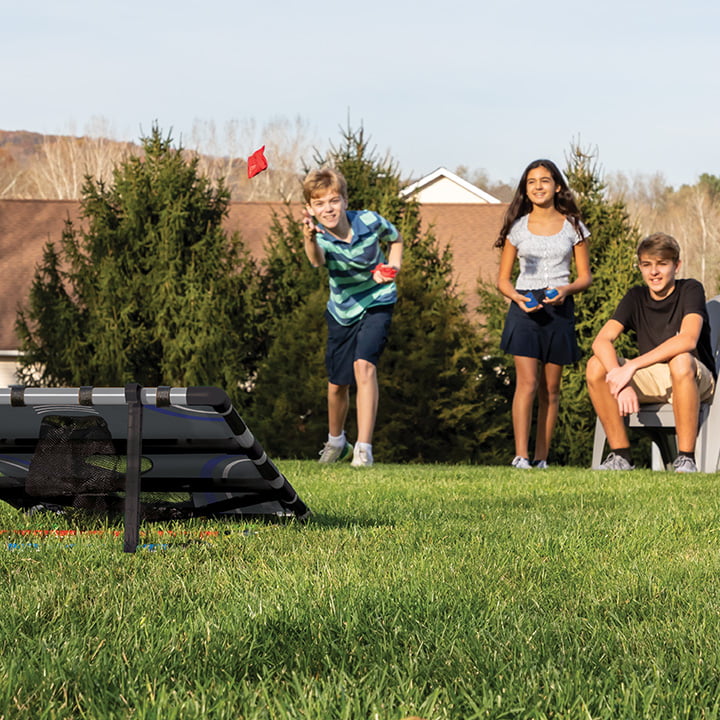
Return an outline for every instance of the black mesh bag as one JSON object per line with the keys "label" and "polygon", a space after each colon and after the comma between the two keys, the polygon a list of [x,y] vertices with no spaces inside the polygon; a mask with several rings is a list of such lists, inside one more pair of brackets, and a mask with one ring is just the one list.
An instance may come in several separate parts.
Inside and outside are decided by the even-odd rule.
{"label": "black mesh bag", "polygon": [[[50,415],[43,418],[40,428],[38,442],[29,469],[26,484],[26,493],[31,496],[48,498],[67,497],[72,506],[91,510],[107,510],[114,500],[111,494],[124,488],[124,475],[112,469],[117,454],[105,419],[99,416],[74,416]],[[108,462],[97,462],[97,458],[107,458]]]}

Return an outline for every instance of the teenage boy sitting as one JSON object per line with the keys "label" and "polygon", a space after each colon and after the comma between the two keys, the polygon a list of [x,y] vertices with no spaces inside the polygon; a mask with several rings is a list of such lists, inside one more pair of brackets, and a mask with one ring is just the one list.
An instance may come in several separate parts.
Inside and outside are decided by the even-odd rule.
{"label": "teenage boy sitting", "polygon": [[[331,168],[310,171],[304,181],[303,188],[306,204],[303,217],[304,249],[313,267],[326,266],[328,270],[330,295],[325,313],[328,329],[326,364],[328,375],[328,405],[329,427],[328,439],[320,454],[320,462],[327,463],[345,459],[352,453],[352,466],[365,467],[373,465],[372,440],[379,399],[377,365],[386,343],[397,293],[394,279],[401,266],[402,240],[396,228],[383,217],[372,211],[348,211],[347,183],[341,173]],[[351,383],[357,386],[356,402],[358,437],[354,448],[346,439],[344,427],[349,407],[349,390]],[[389,245],[388,265],[380,243]]]}
{"label": "teenage boy sitting", "polygon": [[[642,240],[637,249],[637,262],[645,284],[631,288],[619,304],[612,317],[599,332],[592,345],[593,354],[587,365],[586,375],[591,401],[605,432],[611,451],[598,469],[607,470],[633,470],[629,441],[623,417],[639,410],[640,404],[671,402],[673,407],[679,453],[673,464],[675,472],[697,472],[694,454],[698,426],[699,404],[713,394],[715,375],[704,289],[701,283],[693,279],[675,279],[681,263],[679,245],[673,237],[663,233],[656,233]],[[636,332],[639,355],[629,360],[618,358],[613,342],[623,333],[631,330]]]}

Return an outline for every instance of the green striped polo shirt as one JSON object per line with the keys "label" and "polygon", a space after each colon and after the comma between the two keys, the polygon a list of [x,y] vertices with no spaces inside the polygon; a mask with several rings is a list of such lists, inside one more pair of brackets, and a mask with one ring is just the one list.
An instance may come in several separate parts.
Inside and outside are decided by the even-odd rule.
{"label": "green striped polo shirt", "polygon": [[392,223],[373,211],[347,211],[347,217],[352,230],[351,242],[344,242],[321,230],[316,236],[318,244],[324,252],[328,270],[330,295],[327,305],[328,312],[341,325],[350,325],[359,320],[369,307],[394,304],[397,299],[397,287],[395,282],[380,284],[373,281],[372,272],[377,264],[387,262],[380,245],[381,241],[391,243],[399,241],[399,233]]}

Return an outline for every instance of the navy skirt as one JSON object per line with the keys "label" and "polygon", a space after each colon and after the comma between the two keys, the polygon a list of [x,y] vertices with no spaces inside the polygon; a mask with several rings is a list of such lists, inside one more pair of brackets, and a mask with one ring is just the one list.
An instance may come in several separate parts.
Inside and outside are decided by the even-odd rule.
{"label": "navy skirt", "polygon": [[[542,362],[563,365],[576,363],[581,357],[575,333],[574,298],[569,295],[560,306],[543,305],[537,312],[525,313],[515,302],[511,302],[507,315],[500,346],[503,351],[511,355],[535,358]],[[540,303],[544,298],[544,290],[518,290],[519,293],[527,295],[531,292]]]}

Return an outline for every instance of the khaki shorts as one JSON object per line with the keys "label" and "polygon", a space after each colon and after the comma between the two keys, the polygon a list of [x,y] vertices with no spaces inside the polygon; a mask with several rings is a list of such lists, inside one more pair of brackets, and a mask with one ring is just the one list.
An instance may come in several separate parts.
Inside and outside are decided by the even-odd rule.
{"label": "khaki shorts", "polygon": [[[638,395],[638,399],[641,404],[652,403],[672,403],[672,382],[668,363],[657,363],[638,370],[634,375],[630,383]],[[695,359],[696,369],[696,378],[701,402],[708,400],[713,394],[715,382],[709,369],[699,360]],[[619,361],[621,365],[625,363],[626,359],[620,358]]]}

